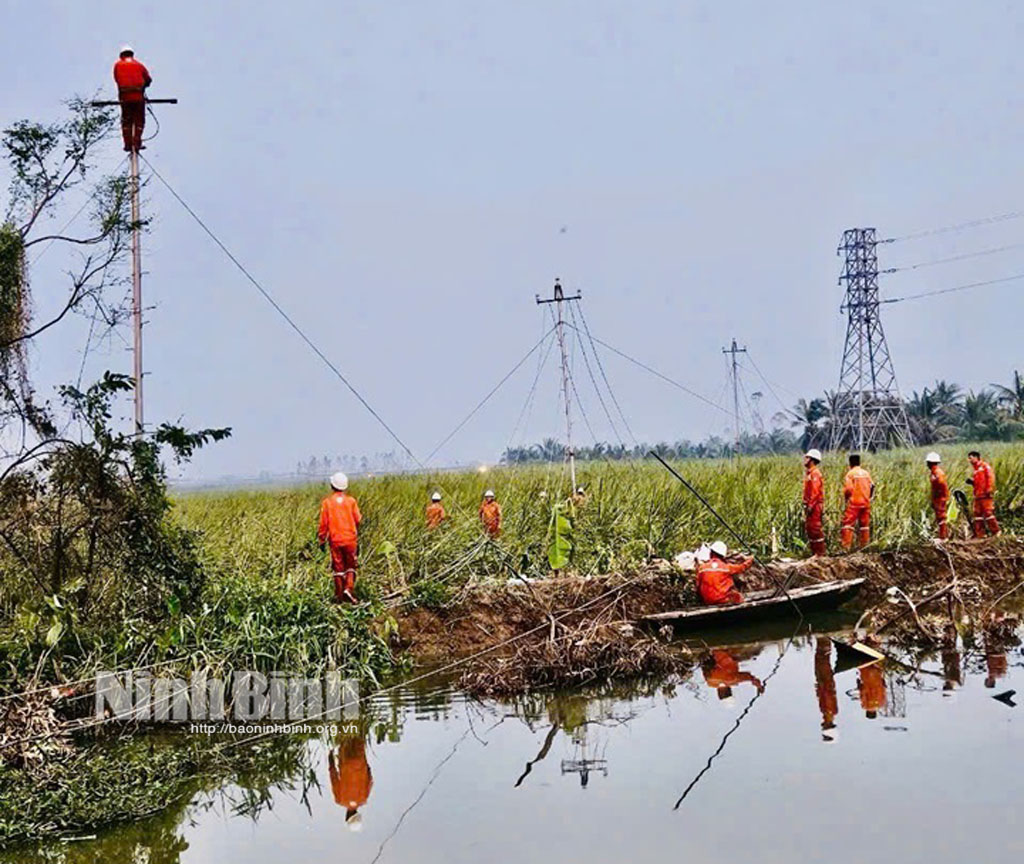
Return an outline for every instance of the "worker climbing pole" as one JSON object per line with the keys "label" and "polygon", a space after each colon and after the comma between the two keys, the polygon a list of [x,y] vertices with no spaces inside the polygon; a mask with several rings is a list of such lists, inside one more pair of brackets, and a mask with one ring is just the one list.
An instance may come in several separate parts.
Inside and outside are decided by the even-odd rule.
{"label": "worker climbing pole", "polygon": [[145,148],[143,136],[146,112],[152,104],[177,104],[177,98],[149,99],[145,93],[153,81],[146,66],[135,58],[131,45],[124,45],[113,68],[113,76],[118,88],[118,99],[114,101],[94,101],[92,105],[98,107],[119,106],[121,110],[122,130],[124,150],[129,153],[132,233],[132,310],[134,342],[133,347],[134,419],[135,433],[140,436],[144,430],[142,338],[142,305],[141,226],[139,168],[139,151]]}

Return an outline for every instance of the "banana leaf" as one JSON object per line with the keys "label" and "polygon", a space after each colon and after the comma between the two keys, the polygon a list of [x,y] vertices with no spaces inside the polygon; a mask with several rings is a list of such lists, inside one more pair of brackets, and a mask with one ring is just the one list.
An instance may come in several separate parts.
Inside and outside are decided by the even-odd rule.
{"label": "banana leaf", "polygon": [[552,508],[552,517],[549,525],[548,540],[548,561],[552,570],[562,570],[569,564],[573,549],[571,520],[565,515],[564,505],[560,504]]}

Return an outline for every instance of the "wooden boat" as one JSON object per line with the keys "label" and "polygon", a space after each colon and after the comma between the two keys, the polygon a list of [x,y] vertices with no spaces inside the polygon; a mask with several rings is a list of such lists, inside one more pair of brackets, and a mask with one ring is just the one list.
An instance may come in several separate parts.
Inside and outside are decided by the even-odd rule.
{"label": "wooden boat", "polygon": [[772,589],[747,593],[742,604],[699,606],[680,610],[647,615],[639,619],[639,624],[654,625],[669,624],[678,631],[706,629],[740,625],[771,618],[796,617],[794,605],[803,613],[835,609],[855,596],[865,579],[855,579],[820,583],[804,587],[788,588],[788,597]]}

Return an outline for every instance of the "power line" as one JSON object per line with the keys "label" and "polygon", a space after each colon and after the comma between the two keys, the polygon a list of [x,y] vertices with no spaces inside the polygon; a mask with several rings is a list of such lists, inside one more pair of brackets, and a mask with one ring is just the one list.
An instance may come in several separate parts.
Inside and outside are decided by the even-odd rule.
{"label": "power line", "polygon": [[273,297],[245,267],[158,171],[148,159],[142,157],[154,175],[249,281],[261,294],[279,315],[295,332],[301,339],[349,390],[363,406],[414,461],[421,467],[426,467],[416,457],[404,442],[338,368],[286,312]]}
{"label": "power line", "polygon": [[881,243],[890,243],[923,238],[948,233],[954,233],[965,230],[1017,219],[1024,216],[1024,211],[1016,211],[1008,213],[972,220],[960,223],[917,232],[877,241]]}
{"label": "power line", "polygon": [[882,300],[881,303],[889,304],[924,298],[934,296],[963,291],[975,288],[984,287],[1024,279],[1024,273],[1009,276],[940,289],[933,290]]}
{"label": "power line", "polygon": [[451,440],[490,399],[542,345],[555,328],[550,328],[541,338],[501,379],[456,426],[430,453],[424,461],[428,464],[441,448]]}
{"label": "power line", "polygon": [[609,350],[693,397],[727,415],[732,416],[732,412],[662,373],[639,360],[625,353],[596,337],[591,337],[592,341]]}
{"label": "power line", "polygon": [[591,348],[597,363],[602,378],[609,393],[611,399],[616,408],[624,426],[635,446],[639,446],[639,443],[630,426],[613,390],[612,389],[599,354],[596,350],[582,307],[580,307],[579,312],[580,318],[583,324],[585,333],[591,344]]}
{"label": "power line", "polygon": [[937,259],[920,262],[916,264],[896,267],[881,271],[889,274],[915,270],[927,267],[956,262],[1000,253],[1017,249],[1024,248],[1024,243],[1016,243]]}
{"label": "power line", "polygon": [[[599,387],[592,369],[587,351],[586,351],[580,331],[576,329],[576,336],[580,346],[580,350],[583,357],[586,370],[597,395],[603,411],[609,423],[613,433],[621,445],[625,448],[625,443],[617,428]],[[575,317],[570,307],[570,313],[575,324]]]}

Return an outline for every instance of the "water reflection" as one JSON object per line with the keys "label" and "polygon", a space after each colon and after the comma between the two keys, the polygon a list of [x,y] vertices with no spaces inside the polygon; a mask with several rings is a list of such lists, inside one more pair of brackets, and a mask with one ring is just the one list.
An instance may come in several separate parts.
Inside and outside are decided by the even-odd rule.
{"label": "water reflection", "polygon": [[[684,835],[696,861],[800,860],[786,831],[804,832],[803,842],[856,848],[855,817],[802,824],[777,811],[810,812],[825,795],[838,813],[879,819],[877,851],[911,860],[926,860],[918,846],[903,846],[907,821],[939,818],[946,797],[932,798],[951,784],[968,788],[979,770],[995,797],[1013,804],[1017,780],[1005,754],[1022,742],[1014,718],[1012,696],[1022,657],[1016,642],[1000,639],[843,668],[836,643],[851,641],[848,633],[833,631],[770,642],[705,646],[692,676],[608,684],[565,693],[535,693],[508,703],[471,701],[450,687],[425,682],[369,700],[357,731],[329,740],[308,739],[221,789],[199,790],[188,808],[52,851],[52,861],[141,860],[179,864],[329,859],[343,849],[346,860],[453,862],[487,858],[489,848],[507,848],[528,861],[547,856],[602,862],[661,861]],[[702,845],[698,828],[726,806],[741,809],[753,830],[713,849]],[[972,821],[994,819],[985,836],[998,839],[1005,808],[990,801],[983,815],[961,802]],[[885,798],[891,819],[862,811],[866,788]],[[878,790],[873,768],[882,759],[887,766],[887,790]],[[939,751],[971,753],[970,760],[934,760]],[[692,792],[675,815],[671,807],[683,789]],[[791,851],[788,856],[760,855],[771,847]],[[39,857],[25,853],[0,860],[33,861]],[[954,860],[935,848],[930,860]],[[900,725],[883,725],[878,718],[901,718]]]}

